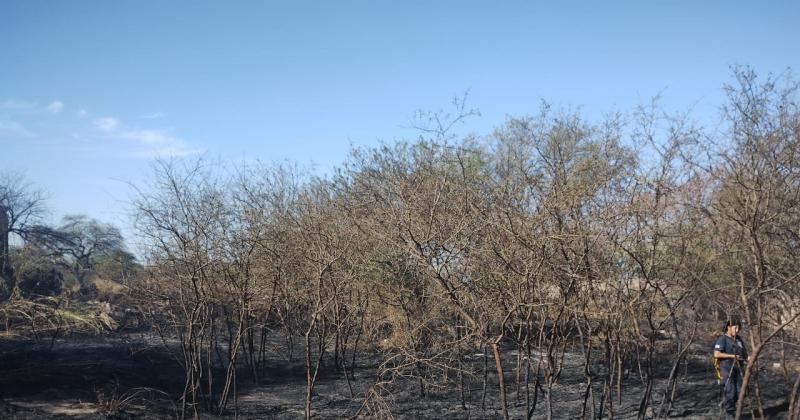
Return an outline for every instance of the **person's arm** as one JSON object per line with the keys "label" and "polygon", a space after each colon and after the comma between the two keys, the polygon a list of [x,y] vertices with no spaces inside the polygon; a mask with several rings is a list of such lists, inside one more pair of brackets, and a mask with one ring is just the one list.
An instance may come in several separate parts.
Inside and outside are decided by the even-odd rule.
{"label": "person's arm", "polygon": [[714,357],[718,359],[734,359],[738,358],[741,359],[741,357],[733,354],[725,353],[721,351],[715,349],[714,353]]}
{"label": "person's arm", "polygon": [[727,338],[723,336],[720,336],[715,343],[713,357],[719,359],[737,359],[736,355],[732,353],[728,353],[730,350],[730,344]]}

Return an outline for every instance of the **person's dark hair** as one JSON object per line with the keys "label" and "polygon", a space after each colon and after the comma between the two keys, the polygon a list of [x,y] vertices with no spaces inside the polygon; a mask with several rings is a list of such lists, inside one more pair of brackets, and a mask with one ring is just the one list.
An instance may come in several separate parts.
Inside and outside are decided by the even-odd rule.
{"label": "person's dark hair", "polygon": [[727,328],[731,326],[738,326],[741,330],[742,325],[741,320],[737,318],[731,318],[726,321],[723,327],[723,331],[727,331]]}

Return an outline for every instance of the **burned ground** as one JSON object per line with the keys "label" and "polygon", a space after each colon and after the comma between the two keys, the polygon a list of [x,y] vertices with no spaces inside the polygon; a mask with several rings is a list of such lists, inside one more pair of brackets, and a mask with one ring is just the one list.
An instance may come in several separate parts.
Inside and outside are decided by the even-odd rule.
{"label": "burned ground", "polygon": [[[175,356],[179,353],[154,335],[125,333],[104,337],[73,337],[55,340],[0,339],[0,414],[4,418],[32,419],[49,418],[170,418],[178,413],[176,402],[183,388],[183,372]],[[314,418],[346,418],[358,414],[368,417],[380,414],[401,418],[501,418],[496,377],[493,370],[488,371],[485,399],[483,395],[483,355],[479,352],[465,356],[464,365],[474,374],[465,376],[464,401],[454,375],[448,388],[438,388],[432,383],[421,396],[417,380],[398,378],[380,388],[374,388],[380,352],[363,356],[349,387],[343,371],[334,368],[330,362],[324,364],[317,382],[313,404]],[[285,419],[304,416],[305,374],[303,360],[287,360],[283,340],[273,336],[273,349],[258,385],[244,368],[239,374],[236,402],[222,418]],[[696,345],[681,368],[675,403],[669,418],[696,419],[717,418],[719,395],[704,346]],[[586,385],[581,355],[569,351],[565,357],[565,366],[552,394],[554,418],[580,418]],[[786,417],[788,388],[780,372],[765,368],[761,373],[760,382],[766,418]],[[641,378],[631,369],[624,379],[621,400],[615,395],[612,409],[614,418],[635,418],[643,390]],[[504,352],[510,418],[524,418],[526,408],[524,378],[518,382],[513,372],[518,359],[514,350],[509,348]],[[653,418],[653,410],[658,410],[670,367],[657,368],[652,403],[646,417]],[[537,402],[532,418],[546,418],[546,404],[542,392],[535,396],[531,382],[530,403]],[[602,393],[602,379],[595,378],[594,400]],[[370,390],[377,390],[366,404],[364,398]],[[201,413],[202,419],[217,417]],[[602,365],[595,374],[602,374]]]}

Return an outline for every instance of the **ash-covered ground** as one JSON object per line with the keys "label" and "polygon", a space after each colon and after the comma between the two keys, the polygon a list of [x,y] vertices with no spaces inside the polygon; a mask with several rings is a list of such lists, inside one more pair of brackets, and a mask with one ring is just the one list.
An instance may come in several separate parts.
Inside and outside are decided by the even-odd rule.
{"label": "ash-covered ground", "polygon": [[[183,374],[173,349],[153,334],[126,333],[105,337],[70,338],[54,340],[0,339],[0,417],[10,419],[73,418],[132,418],[141,419],[174,418],[178,413],[177,399],[183,388]],[[496,375],[490,359],[485,400],[483,396],[483,355],[476,353],[465,356],[464,363],[479,375],[465,377],[463,393],[454,379],[446,389],[428,386],[422,396],[417,380],[398,380],[382,389],[369,403],[373,411],[364,417],[375,416],[376,409],[397,418],[430,419],[452,418],[459,419],[502,418]],[[236,391],[238,403],[221,418],[270,419],[291,419],[304,417],[305,371],[302,359],[287,360],[283,340],[275,336],[274,347],[259,384],[253,383],[246,371],[241,372]],[[313,411],[314,418],[347,418],[368,411],[362,410],[365,396],[375,383],[379,357],[378,353],[362,357],[349,385],[343,372],[328,365],[323,366],[316,384]],[[714,382],[707,346],[699,342],[692,349],[685,363],[681,365],[676,399],[669,418],[708,419],[719,417],[719,390]],[[586,386],[581,355],[577,352],[566,354],[564,369],[552,391],[552,416],[559,419],[580,418]],[[759,379],[766,418],[786,418],[789,388],[782,374],[767,360],[769,368],[761,371]],[[624,381],[621,402],[614,398],[613,418],[635,419],[644,387],[638,374],[630,371]],[[518,390],[514,368],[518,359],[513,349],[505,349],[507,392],[510,418],[525,418],[526,404],[523,380]],[[657,370],[649,419],[658,408],[665,388],[670,367],[667,363]],[[536,399],[535,419],[546,418],[546,402],[542,391],[535,397],[532,385],[528,407]],[[602,395],[602,380],[596,380],[593,390],[595,401]],[[213,415],[201,413],[201,418],[219,418]],[[609,418],[606,405],[604,417]]]}

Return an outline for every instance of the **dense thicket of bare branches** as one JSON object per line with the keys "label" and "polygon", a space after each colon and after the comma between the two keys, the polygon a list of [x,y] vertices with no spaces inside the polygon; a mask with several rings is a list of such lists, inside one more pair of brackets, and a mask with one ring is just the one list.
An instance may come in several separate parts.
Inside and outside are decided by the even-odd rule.
{"label": "dense thicket of bare branches", "polygon": [[[757,368],[768,349],[796,349],[800,342],[800,282],[798,260],[800,213],[800,120],[794,81],[784,76],[760,81],[749,69],[740,69],[728,91],[724,130],[713,131],[693,125],[690,116],[667,114],[657,106],[644,106],[627,115],[590,123],[576,113],[554,111],[544,104],[537,116],[510,119],[488,137],[456,139],[447,130],[464,115],[442,116],[417,140],[354,150],[347,162],[328,179],[312,179],[295,168],[271,166],[246,167],[229,176],[210,163],[159,162],[151,185],[142,188],[136,203],[139,230],[149,248],[147,277],[138,288],[164,335],[179,337],[186,376],[181,412],[236,410],[237,373],[250,372],[248,380],[262,381],[268,334],[283,334],[289,360],[298,352],[306,367],[305,416],[312,416],[315,384],[325,362],[350,381],[361,354],[380,354],[380,362],[368,388],[350,387],[351,397],[363,399],[360,415],[391,415],[390,396],[398,386],[415,386],[421,396],[435,389],[459,389],[463,403],[465,382],[484,384],[479,403],[498,406],[506,418],[510,404],[523,402],[529,417],[538,412],[553,418],[553,395],[569,352],[581,355],[586,386],[582,404],[583,418],[611,417],[625,390],[622,379],[630,373],[641,380],[638,416],[668,416],[678,391],[680,368],[694,342],[709,343],[724,318],[739,315],[747,321],[752,358],[745,375],[759,402]],[[793,411],[799,415],[797,361],[782,360]],[[655,367],[670,366],[666,387],[655,388]],[[475,352],[490,356],[482,368],[464,361]],[[487,386],[497,383],[497,401],[487,401]]]}

